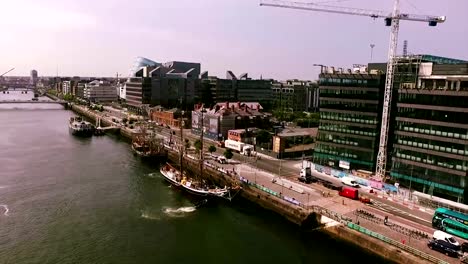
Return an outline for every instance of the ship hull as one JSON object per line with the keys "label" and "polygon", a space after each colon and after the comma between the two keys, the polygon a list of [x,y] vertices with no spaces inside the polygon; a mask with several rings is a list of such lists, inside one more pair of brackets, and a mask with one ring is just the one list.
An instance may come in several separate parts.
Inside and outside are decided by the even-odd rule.
{"label": "ship hull", "polygon": [[180,182],[179,182],[173,178],[173,177],[170,173],[170,172],[164,170],[163,167],[160,170],[160,171],[166,181],[173,185],[177,187],[179,187],[181,186]]}
{"label": "ship hull", "polygon": [[148,159],[151,158],[162,158],[166,157],[166,155],[165,151],[153,152],[145,151],[141,151],[137,150],[132,144],[132,150],[134,154],[142,158]]}
{"label": "ship hull", "polygon": [[72,135],[80,137],[91,137],[93,134],[93,130],[89,129],[77,129],[70,127],[69,126],[69,131]]}

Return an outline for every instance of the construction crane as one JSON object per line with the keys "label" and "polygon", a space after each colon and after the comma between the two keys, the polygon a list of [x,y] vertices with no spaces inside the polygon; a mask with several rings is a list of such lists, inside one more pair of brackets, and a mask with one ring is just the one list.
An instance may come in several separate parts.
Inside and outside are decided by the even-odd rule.
{"label": "construction crane", "polygon": [[1,77],[7,74],[15,69],[16,68],[11,68],[11,69],[0,75],[0,77]]}
{"label": "construction crane", "polygon": [[395,58],[398,40],[399,24],[400,20],[423,22],[428,22],[429,26],[435,26],[439,23],[445,22],[446,16],[438,16],[420,15],[401,13],[399,9],[400,4],[400,0],[394,0],[393,12],[389,14],[388,12],[373,10],[323,5],[312,3],[294,2],[278,0],[264,0],[260,2],[260,6],[266,6],[313,11],[333,13],[350,15],[365,16],[373,18],[384,18],[385,26],[391,26],[390,42],[389,46],[387,67],[382,116],[379,147],[375,177],[384,181],[385,177],[387,158],[387,148],[389,125],[391,100],[395,66],[396,62]]}

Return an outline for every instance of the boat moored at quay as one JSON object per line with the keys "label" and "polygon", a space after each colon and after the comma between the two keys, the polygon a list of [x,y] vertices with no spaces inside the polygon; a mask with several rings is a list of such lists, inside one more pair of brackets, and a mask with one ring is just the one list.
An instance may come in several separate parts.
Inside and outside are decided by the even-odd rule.
{"label": "boat moored at quay", "polygon": [[224,188],[220,188],[216,186],[210,186],[203,181],[197,180],[187,176],[186,174],[182,175],[179,171],[169,164],[161,166],[160,172],[164,176],[165,180],[175,186],[185,190],[190,193],[199,196],[207,196],[225,198],[231,200],[232,198],[230,194],[231,190],[238,190],[238,188],[229,188],[225,186]]}
{"label": "boat moored at quay", "polygon": [[69,131],[72,135],[84,137],[89,137],[93,135],[94,131],[94,127],[90,122],[84,121],[82,117],[76,116],[74,117],[70,117],[69,122]]}

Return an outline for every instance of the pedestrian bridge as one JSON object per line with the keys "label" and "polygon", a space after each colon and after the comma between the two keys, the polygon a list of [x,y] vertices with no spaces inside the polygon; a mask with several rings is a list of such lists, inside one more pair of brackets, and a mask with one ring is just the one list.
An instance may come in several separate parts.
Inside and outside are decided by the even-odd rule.
{"label": "pedestrian bridge", "polygon": [[65,105],[69,102],[62,100],[39,100],[35,101],[31,100],[0,100],[0,104],[27,104],[58,104]]}

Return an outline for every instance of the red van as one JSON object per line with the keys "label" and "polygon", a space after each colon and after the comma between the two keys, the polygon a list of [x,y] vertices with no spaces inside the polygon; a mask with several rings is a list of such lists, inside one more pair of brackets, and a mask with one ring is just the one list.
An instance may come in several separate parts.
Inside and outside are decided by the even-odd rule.
{"label": "red van", "polygon": [[339,191],[339,195],[345,197],[355,200],[357,200],[359,199],[358,190],[348,187],[341,187],[343,188]]}

